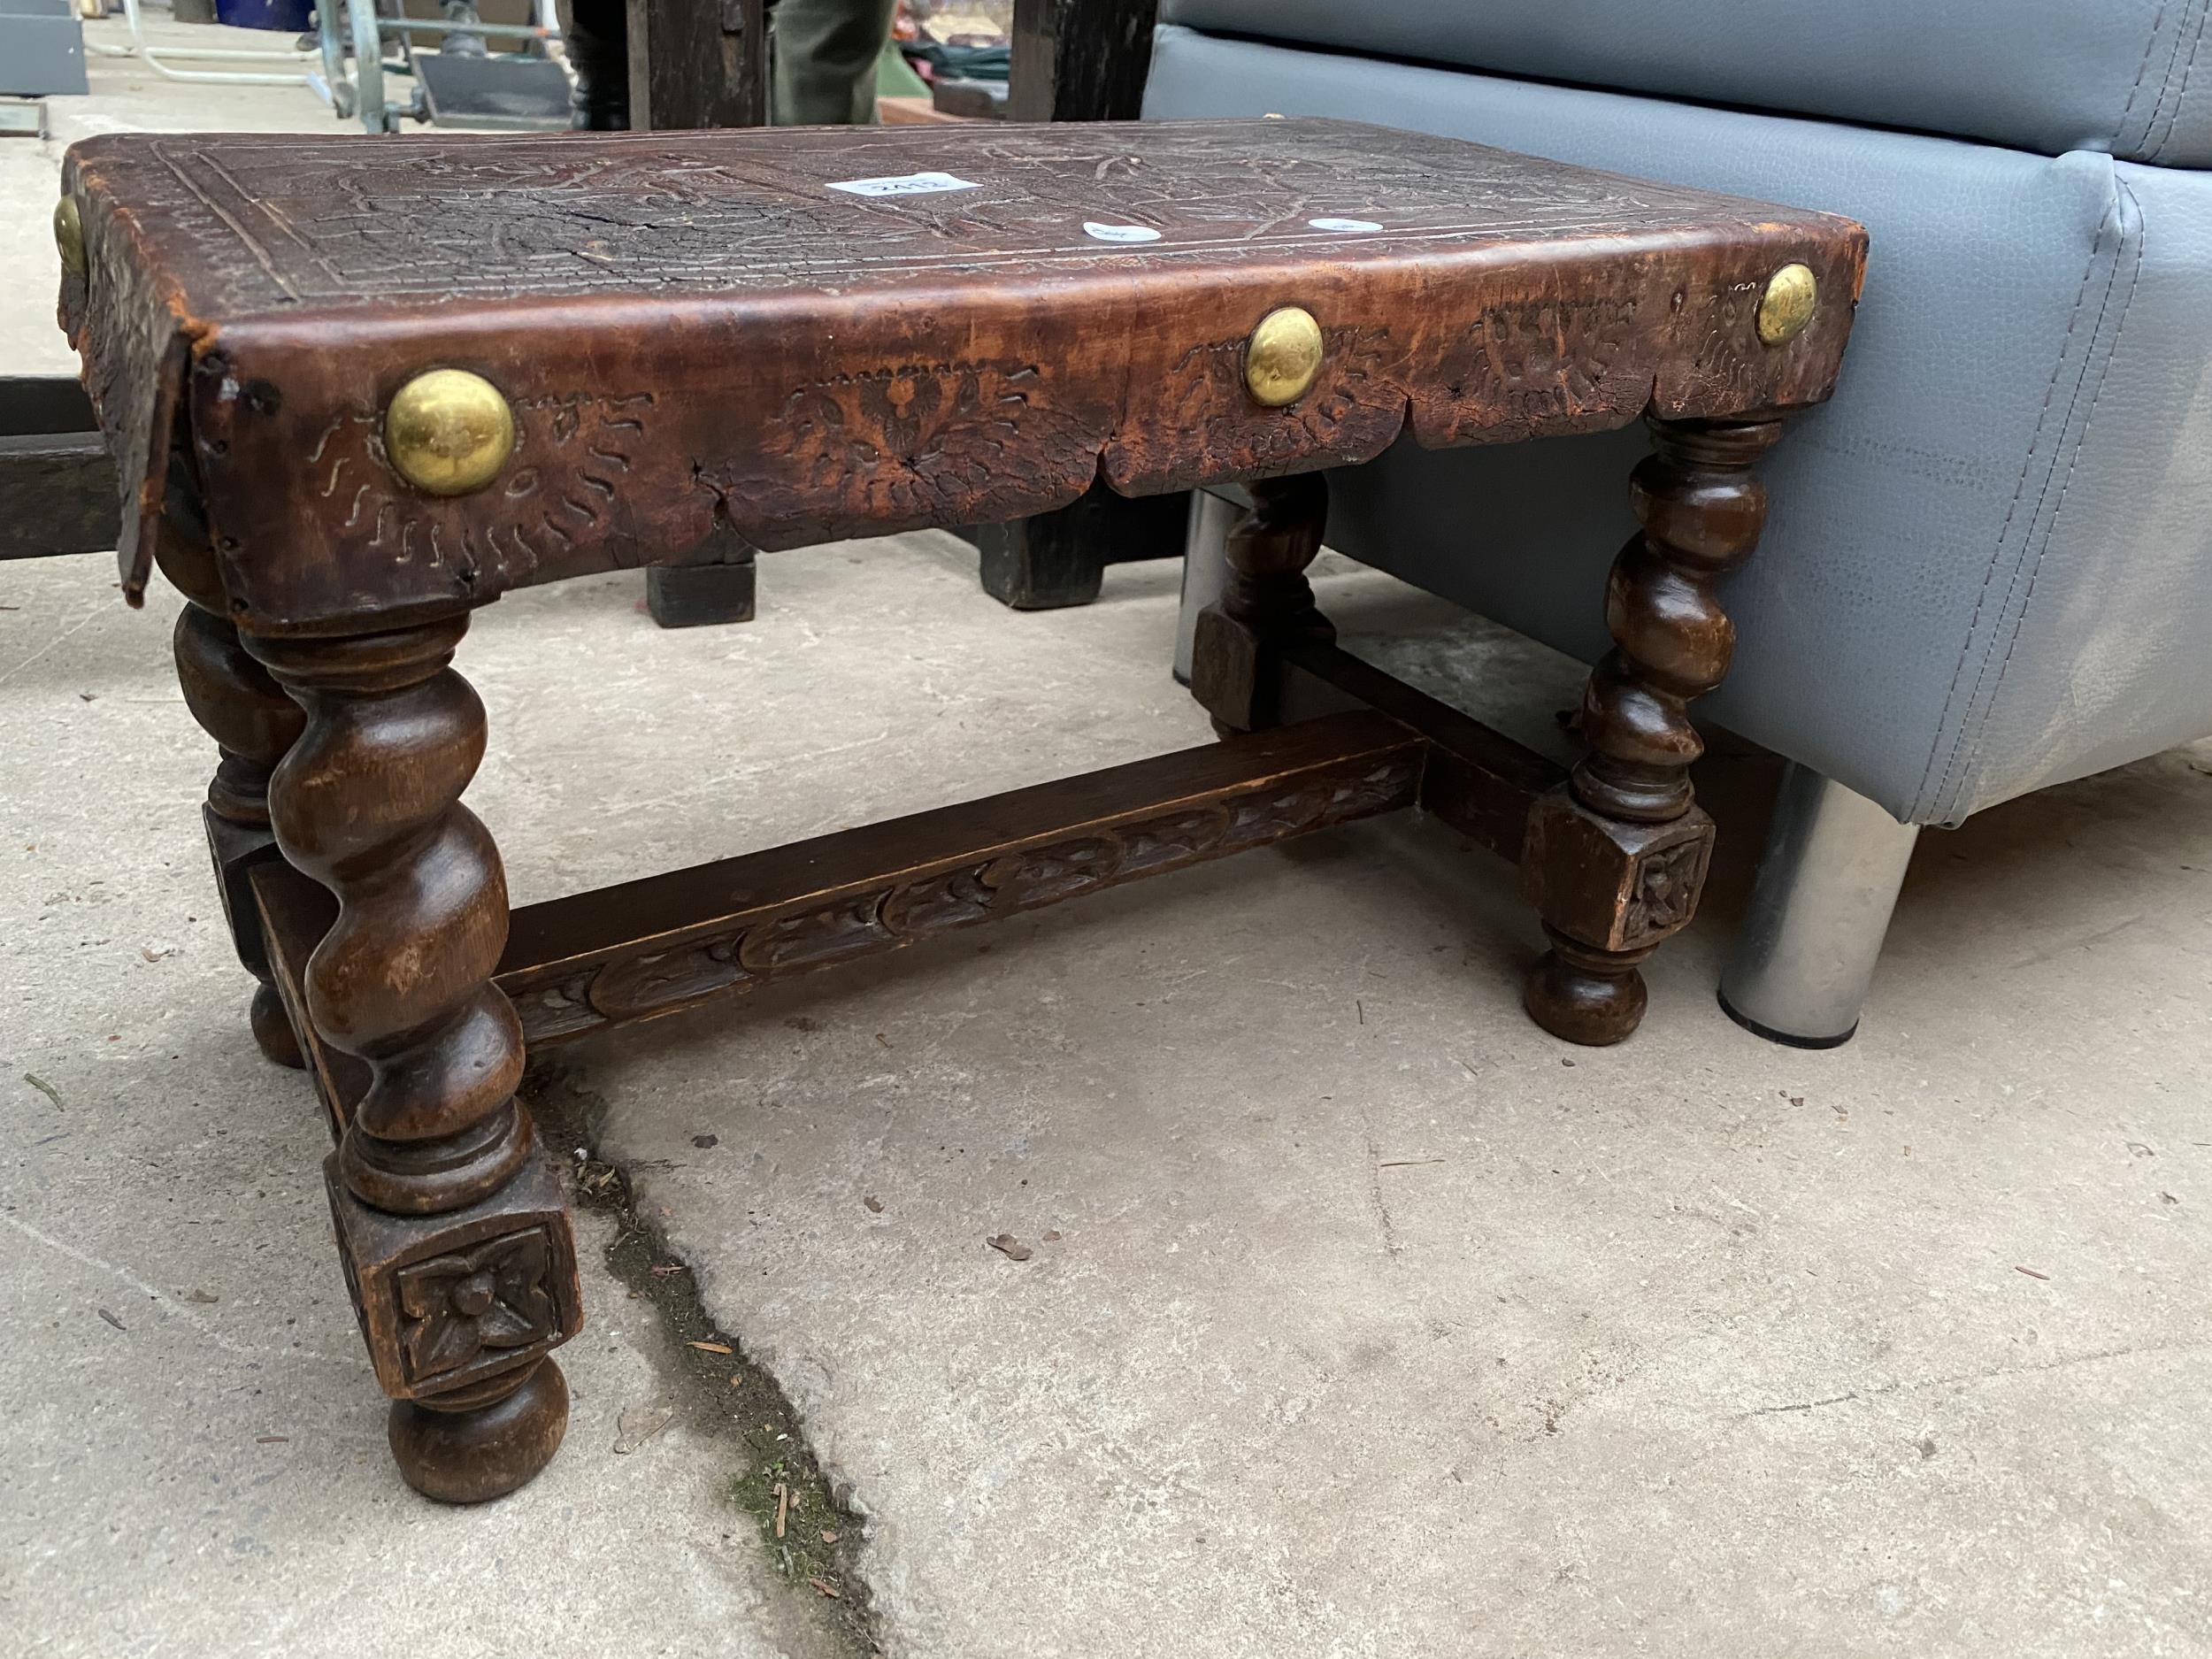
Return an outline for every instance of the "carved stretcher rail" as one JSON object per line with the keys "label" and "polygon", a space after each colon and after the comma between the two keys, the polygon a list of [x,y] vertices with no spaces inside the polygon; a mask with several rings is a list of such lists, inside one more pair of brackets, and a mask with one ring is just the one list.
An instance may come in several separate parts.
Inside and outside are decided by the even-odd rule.
{"label": "carved stretcher rail", "polygon": [[[495,983],[512,999],[534,1048],[665,1014],[964,927],[1415,803],[1432,748],[1420,733],[1381,713],[1353,711],[526,907],[515,912]],[[336,912],[322,887],[274,862],[254,872],[255,891],[273,947],[276,986],[301,1031],[300,971]],[[310,1064],[340,1130],[366,1082],[365,1070],[351,1056],[311,1041]]]}
{"label": "carved stretcher rail", "polygon": [[562,1041],[986,921],[1413,803],[1425,748],[1417,735],[1384,717],[1358,713],[1179,753],[528,908],[516,914],[497,981],[515,1002],[532,1044]]}

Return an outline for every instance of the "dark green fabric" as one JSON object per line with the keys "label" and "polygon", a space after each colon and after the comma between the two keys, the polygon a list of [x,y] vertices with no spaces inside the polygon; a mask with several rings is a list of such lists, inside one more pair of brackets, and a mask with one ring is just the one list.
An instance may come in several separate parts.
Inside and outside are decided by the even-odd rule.
{"label": "dark green fabric", "polygon": [[772,21],[772,118],[776,125],[864,125],[874,121],[877,61],[889,36],[896,0],[779,0]]}
{"label": "dark green fabric", "polygon": [[906,56],[926,62],[941,78],[1006,81],[1010,77],[1010,48],[1008,44],[978,45],[952,45],[935,42],[906,48]]}

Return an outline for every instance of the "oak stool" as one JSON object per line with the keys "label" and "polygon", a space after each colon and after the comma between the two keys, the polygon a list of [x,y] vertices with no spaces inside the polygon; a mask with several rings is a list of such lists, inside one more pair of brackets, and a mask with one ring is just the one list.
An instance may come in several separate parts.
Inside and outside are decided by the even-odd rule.
{"label": "oak stool", "polygon": [[[64,257],[62,311],[121,481],[121,580],[136,603],[156,564],[188,598],[173,641],[186,703],[221,751],[204,815],[264,1051],[311,1074],[337,1138],[325,1173],[342,1260],[409,1482],[437,1499],[476,1502],[516,1488],[550,1459],[565,1425],[566,1388],[550,1355],[582,1320],[563,1190],[515,1096],[526,1052],[1093,890],[1416,803],[1517,863],[1551,945],[1527,980],[1528,1011],[1570,1041],[1617,1041],[1644,1010],[1640,964],[1693,914],[1714,837],[1686,771],[1701,747],[1685,705],[1723,677],[1733,636],[1711,584],[1754,550],[1765,505],[1752,468],[1788,414],[1830,395],[1860,289],[1865,237],[1849,220],[1599,174],[1454,142],[1323,120],[356,139],[149,134],[97,137],[70,150],[55,222]],[[459,801],[485,750],[484,709],[450,663],[472,611],[513,588],[643,565],[725,530],[764,549],[1047,513],[1102,485],[1137,496],[1246,480],[1255,505],[1231,538],[1232,586],[1202,625],[1193,687],[1224,736],[1217,744],[511,911],[492,835]],[[1604,601],[1616,649],[1593,673],[1579,719],[1589,752],[1570,773],[1337,649],[1304,576],[1327,518],[1322,469],[1368,461],[1406,432],[1427,446],[1503,442],[1617,427],[1642,418],[1654,443],[1630,485],[1641,530],[1618,558]]]}

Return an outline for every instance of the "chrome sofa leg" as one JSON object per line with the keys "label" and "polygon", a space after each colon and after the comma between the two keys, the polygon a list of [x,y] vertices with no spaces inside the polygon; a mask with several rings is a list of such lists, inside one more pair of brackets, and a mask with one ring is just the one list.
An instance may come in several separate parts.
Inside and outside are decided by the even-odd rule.
{"label": "chrome sofa leg", "polygon": [[1220,597],[1230,573],[1225,554],[1225,537],[1243,510],[1238,501],[1200,489],[1192,491],[1174,666],[1174,679],[1187,686],[1190,681],[1195,631],[1199,614]]}
{"label": "chrome sofa leg", "polygon": [[1837,1047],[1854,1035],[1919,826],[1900,824],[1878,805],[1802,765],[1792,762],[1786,769],[1751,901],[1719,987],[1720,1005],[1742,1026],[1773,1041],[1805,1048]]}

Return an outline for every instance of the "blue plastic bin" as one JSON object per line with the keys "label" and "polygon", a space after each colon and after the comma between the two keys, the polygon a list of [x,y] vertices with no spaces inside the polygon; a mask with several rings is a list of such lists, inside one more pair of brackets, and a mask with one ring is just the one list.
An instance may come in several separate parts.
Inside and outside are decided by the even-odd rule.
{"label": "blue plastic bin", "polygon": [[226,26],[299,34],[306,31],[311,27],[312,0],[215,0],[216,20]]}

